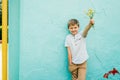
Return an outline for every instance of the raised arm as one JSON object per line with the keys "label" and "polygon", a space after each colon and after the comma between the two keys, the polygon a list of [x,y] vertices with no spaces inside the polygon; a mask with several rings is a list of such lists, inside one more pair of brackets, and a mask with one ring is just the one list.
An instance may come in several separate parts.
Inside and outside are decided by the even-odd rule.
{"label": "raised arm", "polygon": [[90,29],[94,24],[94,20],[92,19],[91,18],[89,23],[85,28],[82,35],[84,36],[82,37],[86,37],[88,32]]}
{"label": "raised arm", "polygon": [[72,56],[71,52],[70,47],[67,47],[68,53],[68,60],[70,66],[72,63]]}

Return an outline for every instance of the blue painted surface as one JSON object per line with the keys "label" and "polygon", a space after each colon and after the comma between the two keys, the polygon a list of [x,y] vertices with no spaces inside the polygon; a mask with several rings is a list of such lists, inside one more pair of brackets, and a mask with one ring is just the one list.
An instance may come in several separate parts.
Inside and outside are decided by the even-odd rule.
{"label": "blue painted surface", "polygon": [[19,80],[19,64],[20,50],[19,52],[20,48],[20,44],[19,46],[20,42],[20,37],[19,39],[20,35],[20,4],[19,0],[9,0],[9,10],[8,8],[9,12],[9,16],[8,20],[9,18],[9,24],[8,22],[9,26],[8,33],[9,38],[7,39],[9,39],[8,42],[9,42],[8,47],[8,80]]}
{"label": "blue painted surface", "polygon": [[[83,28],[88,24],[89,20],[89,18],[85,15],[84,11],[90,9],[88,8],[93,8],[96,12],[94,19],[95,19],[95,30],[91,29],[87,38],[87,47],[90,57],[88,61],[87,76],[87,80],[104,80],[103,75],[114,67],[118,69],[120,72],[120,65],[119,61],[120,55],[120,51],[119,49],[120,45],[119,40],[120,42],[120,36],[119,38],[120,32],[119,33],[120,26],[119,28],[120,15],[119,17],[120,12],[118,9],[120,6],[118,0],[117,2],[113,0],[109,1],[110,0],[103,0],[105,1],[97,0],[94,1],[90,0],[42,0],[44,1],[38,0],[21,0],[20,3],[20,33],[19,37],[15,37],[21,41],[18,44],[11,48],[11,50],[14,50],[16,46],[20,45],[20,54],[16,55],[20,57],[19,62],[20,60],[19,69],[19,80],[70,80],[71,76],[68,70],[67,56],[67,52],[65,47],[64,46],[64,41],[65,37],[68,33],[67,28],[67,21],[72,18],[76,18],[80,21],[81,29],[85,29]],[[108,80],[119,80],[120,76],[118,75],[113,76],[111,74]]]}

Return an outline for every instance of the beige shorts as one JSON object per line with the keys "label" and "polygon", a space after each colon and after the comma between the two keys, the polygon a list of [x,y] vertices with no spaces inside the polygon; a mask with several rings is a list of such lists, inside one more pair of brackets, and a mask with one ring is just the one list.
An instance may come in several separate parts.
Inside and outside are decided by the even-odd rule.
{"label": "beige shorts", "polygon": [[71,72],[72,76],[72,80],[85,80],[86,74],[86,65],[87,67],[86,62],[87,64],[86,60],[84,63],[80,64],[75,64],[69,65],[69,71]]}

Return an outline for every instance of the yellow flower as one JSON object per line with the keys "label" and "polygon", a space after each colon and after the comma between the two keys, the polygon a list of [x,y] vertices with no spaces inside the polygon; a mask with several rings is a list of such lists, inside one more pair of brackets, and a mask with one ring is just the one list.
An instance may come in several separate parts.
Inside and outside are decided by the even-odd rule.
{"label": "yellow flower", "polygon": [[87,13],[87,17],[88,16],[92,19],[94,15],[95,11],[94,10],[90,8]]}
{"label": "yellow flower", "polygon": [[[88,11],[89,12],[85,12],[87,16],[91,19],[92,19],[95,13],[95,11],[94,10],[90,8]],[[94,29],[94,24],[93,27]]]}

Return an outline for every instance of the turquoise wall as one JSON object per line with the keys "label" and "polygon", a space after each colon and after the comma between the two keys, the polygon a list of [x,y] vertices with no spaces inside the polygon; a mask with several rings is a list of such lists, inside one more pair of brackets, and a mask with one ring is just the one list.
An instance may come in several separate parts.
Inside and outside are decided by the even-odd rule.
{"label": "turquoise wall", "polygon": [[8,48],[8,80],[19,80],[19,64],[20,50],[19,52],[20,48],[20,44],[19,46],[20,42],[20,1],[18,0],[9,0],[9,10],[8,8],[9,12],[9,19],[8,17],[9,21],[8,23],[9,25],[8,35],[9,36],[8,40],[9,38],[8,43],[9,41]]}
{"label": "turquoise wall", "polygon": [[[120,6],[119,1],[110,0],[103,0],[105,1],[97,0],[94,1],[90,0],[36,0],[21,0],[19,5],[19,2],[19,1],[13,0],[9,2],[9,10],[10,14],[9,15],[9,29],[10,27],[9,34],[9,68],[9,80],[70,80],[71,76],[68,70],[67,54],[67,50],[64,46],[64,42],[65,36],[69,33],[67,29],[67,23],[69,19],[74,18],[78,19],[80,21],[81,29],[82,30],[88,24],[89,20],[89,18],[85,15],[84,11],[90,9],[88,8],[93,8],[96,12],[94,19],[95,19],[95,30],[91,29],[87,38],[87,46],[88,52],[90,57],[88,61],[87,76],[87,80],[104,80],[103,75],[114,67],[120,71],[120,62],[119,64],[120,56],[120,51],[119,49],[120,45],[119,40],[120,42],[120,36],[119,38],[120,32],[119,33],[120,26],[119,22],[120,20],[120,15],[119,17],[120,12],[118,9]],[[108,80],[116,80],[120,79],[120,75],[110,75]],[[14,1],[18,2],[18,5],[13,5]],[[19,78],[20,79],[15,79],[15,78]],[[16,11],[16,13],[13,12]]]}

